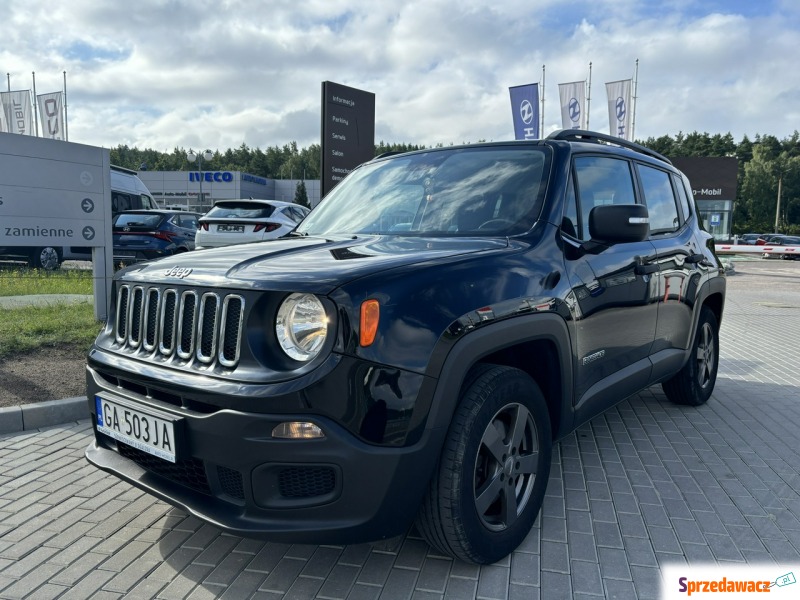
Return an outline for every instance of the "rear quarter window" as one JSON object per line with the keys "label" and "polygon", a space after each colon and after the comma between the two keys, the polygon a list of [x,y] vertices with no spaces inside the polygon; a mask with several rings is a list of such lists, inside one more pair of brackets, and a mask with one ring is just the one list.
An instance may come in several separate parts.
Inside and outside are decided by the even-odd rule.
{"label": "rear quarter window", "polygon": [[679,217],[672,184],[669,173],[646,165],[636,164],[642,186],[645,202],[648,209],[651,234],[660,234],[673,232],[680,228],[681,221]]}

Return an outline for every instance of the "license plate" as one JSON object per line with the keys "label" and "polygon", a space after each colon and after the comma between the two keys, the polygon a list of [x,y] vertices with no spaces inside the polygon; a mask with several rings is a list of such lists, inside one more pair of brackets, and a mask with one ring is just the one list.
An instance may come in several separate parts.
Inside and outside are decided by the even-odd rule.
{"label": "license plate", "polygon": [[233,232],[240,233],[244,232],[244,225],[237,225],[219,224],[217,227],[217,231],[220,232],[232,233]]}
{"label": "license plate", "polygon": [[164,414],[158,415],[148,411],[143,411],[104,397],[96,396],[97,430],[102,433],[144,452],[173,463],[177,462],[175,451],[177,441],[175,437],[175,423],[181,419]]}

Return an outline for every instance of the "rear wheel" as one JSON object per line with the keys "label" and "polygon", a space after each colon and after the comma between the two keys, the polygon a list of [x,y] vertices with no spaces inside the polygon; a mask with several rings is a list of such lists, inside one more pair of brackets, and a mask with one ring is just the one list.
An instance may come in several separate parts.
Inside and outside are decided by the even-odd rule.
{"label": "rear wheel", "polygon": [[58,269],[61,263],[61,254],[57,247],[38,247],[32,251],[30,259],[31,265],[32,267],[49,271]]}
{"label": "rear wheel", "polygon": [[525,372],[509,367],[481,365],[468,378],[449,430],[440,460],[417,519],[417,527],[431,545],[442,552],[468,562],[488,564],[495,562],[511,553],[527,536],[540,510],[549,476],[552,445],[549,416],[544,398],[535,382]]}
{"label": "rear wheel", "polygon": [[669,380],[662,383],[662,387],[668,399],[677,404],[698,406],[704,404],[710,397],[714,388],[718,370],[719,355],[718,324],[715,314],[707,307],[702,307],[698,326],[692,346],[690,358],[681,370]]}

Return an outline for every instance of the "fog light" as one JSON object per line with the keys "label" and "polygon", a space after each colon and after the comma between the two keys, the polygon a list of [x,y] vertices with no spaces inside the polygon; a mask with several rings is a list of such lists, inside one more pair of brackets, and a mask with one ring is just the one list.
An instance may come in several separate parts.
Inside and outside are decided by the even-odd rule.
{"label": "fog light", "polygon": [[286,439],[319,439],[325,437],[324,433],[319,426],[311,422],[285,422],[276,426],[272,431],[272,437]]}

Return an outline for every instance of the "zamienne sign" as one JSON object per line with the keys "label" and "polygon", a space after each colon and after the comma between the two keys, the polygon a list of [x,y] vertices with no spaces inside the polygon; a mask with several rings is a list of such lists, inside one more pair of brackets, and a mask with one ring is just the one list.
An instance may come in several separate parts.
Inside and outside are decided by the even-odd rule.
{"label": "zamienne sign", "polygon": [[0,132],[0,247],[15,247],[73,246],[93,248],[93,264],[95,288],[95,314],[99,320],[105,318],[113,273],[112,254],[110,172],[109,151],[102,148],[62,141]]}
{"label": "zamienne sign", "polygon": [[374,138],[375,94],[328,81],[322,83],[321,196],[323,197],[352,170],[361,164],[374,158]]}

